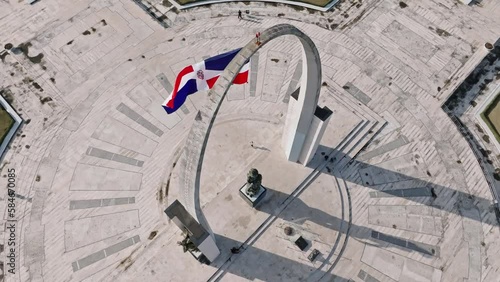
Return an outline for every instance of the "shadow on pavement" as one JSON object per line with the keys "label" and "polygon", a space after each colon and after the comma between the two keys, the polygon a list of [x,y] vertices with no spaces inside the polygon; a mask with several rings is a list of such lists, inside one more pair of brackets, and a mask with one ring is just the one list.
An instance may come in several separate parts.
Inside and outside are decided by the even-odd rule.
{"label": "shadow on pavement", "polygon": [[[317,269],[314,265],[308,261],[304,255],[304,263],[299,262],[258,248],[253,246],[246,246],[246,249],[241,248],[239,253],[231,254],[231,248],[240,248],[243,243],[221,235],[216,235],[216,240],[221,252],[220,257],[210,265],[217,268],[222,266],[228,260],[232,261],[225,272],[227,272],[249,280],[272,281],[303,281],[307,274]],[[321,281],[331,281],[346,282],[351,280],[328,273],[323,272],[324,276]],[[289,246],[296,248],[299,253],[301,251],[295,246]],[[276,241],[278,245],[283,242]],[[288,247],[283,245],[283,248]]]}
{"label": "shadow on pavement", "polygon": [[[291,222],[298,225],[302,225],[307,221],[309,221],[338,232],[345,233],[347,229],[347,221],[327,213],[322,210],[309,206],[297,197],[288,205],[286,209],[277,216],[287,222]],[[349,236],[364,240],[373,240],[375,234],[376,238],[382,238],[387,239],[400,244],[395,244],[392,246],[408,252],[408,248],[404,248],[401,239],[379,232],[367,227],[351,224]],[[285,201],[289,194],[267,188],[268,189],[265,201],[268,202],[272,202],[276,201],[281,203]],[[426,256],[433,256],[437,251],[437,247],[434,251],[417,246],[412,246],[411,250],[419,252]],[[271,214],[275,213],[273,208],[268,208],[272,205],[267,205],[263,201],[262,204],[257,207],[257,210]],[[377,241],[372,241],[371,245],[383,247],[387,244],[374,243]],[[346,218],[349,216],[345,215]]]}
{"label": "shadow on pavement", "polygon": [[[317,157],[307,166],[313,168],[318,164],[318,161],[325,161],[322,152],[327,154],[333,150],[333,154],[334,158],[329,158],[328,164],[322,172],[334,176],[339,179],[373,189],[377,194],[369,195],[374,198],[381,197],[399,197],[411,201],[465,217],[477,221],[481,221],[479,207],[490,207],[492,212],[494,207],[492,200],[475,196],[471,194],[440,185],[431,182],[432,175],[427,169],[425,162],[419,157],[413,157],[413,163],[410,165],[402,163],[398,170],[420,171],[421,176],[415,177],[356,160],[351,158],[343,153],[327,147],[320,145],[317,151]],[[344,162],[348,164],[339,170],[333,165],[341,159],[345,159]],[[486,224],[493,225],[497,225],[497,222],[483,222]]]}

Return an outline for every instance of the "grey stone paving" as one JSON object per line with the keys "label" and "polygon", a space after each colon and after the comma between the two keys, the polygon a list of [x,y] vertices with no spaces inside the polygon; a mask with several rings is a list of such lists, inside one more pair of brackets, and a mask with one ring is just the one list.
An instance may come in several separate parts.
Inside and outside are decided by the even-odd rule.
{"label": "grey stone paving", "polygon": [[399,229],[411,231],[413,232],[440,236],[443,230],[443,218],[440,211],[434,208],[426,206],[409,205],[405,206],[391,205],[373,205],[368,207],[368,220],[370,224],[393,228],[395,225]]}
{"label": "grey stone paving", "polygon": [[429,245],[422,243],[409,240],[400,239],[400,238],[384,234],[376,231],[372,231],[371,237],[375,239],[393,244],[401,247],[406,248],[412,251],[416,251],[427,255],[438,256],[439,258],[439,248],[435,246]]}
{"label": "grey stone paving", "polygon": [[186,105],[182,105],[180,108],[180,109],[183,113],[187,115],[187,113],[188,115],[190,111],[189,110]]}
{"label": "grey stone paving", "polygon": [[[156,77],[163,87],[167,90],[168,94],[169,94],[173,91],[173,87],[164,73],[162,73],[156,76]],[[189,112],[188,107],[187,109],[186,105],[182,105],[180,108],[183,113],[187,115]]]}
{"label": "grey stone paving", "polygon": [[361,260],[365,263],[371,266],[381,272],[385,275],[396,281],[414,281],[418,279],[425,281],[440,281],[442,273],[440,270],[412,259],[400,255],[385,249],[372,246],[366,244]]}
{"label": "grey stone paving", "polygon": [[117,110],[136,122],[153,133],[159,137],[161,137],[162,136],[164,132],[162,130],[155,126],[150,122],[145,119],[136,112],[131,109],[121,102],[117,107]]}
{"label": "grey stone paving", "polygon": [[431,197],[432,193],[431,188],[425,187],[421,187],[419,188],[399,189],[383,191],[384,192],[370,192],[370,197],[373,198],[394,197]]}
{"label": "grey stone paving", "polygon": [[120,205],[132,204],[135,203],[135,197],[127,197],[125,198],[108,198],[104,199],[82,200],[74,200],[70,201],[70,205],[69,208],[70,210],[81,209],[85,209],[103,207],[109,206]]}
{"label": "grey stone paving", "polygon": [[169,94],[168,92],[161,93],[155,90],[151,84],[145,83],[137,85],[134,89],[127,93],[127,97],[128,97],[135,103],[150,114],[169,129],[171,129],[177,125],[181,120],[181,118],[177,112],[171,115],[167,115],[164,109],[160,106],[165,100]]}
{"label": "grey stone paving", "polygon": [[173,87],[164,73],[162,73],[156,76],[156,77],[161,84],[167,91],[169,93],[171,93],[173,89]]}
{"label": "grey stone paving", "polygon": [[114,161],[135,166],[142,167],[144,163],[144,161],[142,161],[117,154],[104,150],[97,148],[93,147],[89,147],[86,152],[87,155],[100,158]]}
{"label": "grey stone paving", "polygon": [[[140,223],[138,210],[127,210],[127,211],[87,217],[67,221],[64,223],[65,235],[65,250],[70,251],[78,249],[89,245],[124,233],[135,229],[139,227]],[[98,225],[109,226],[113,225],[113,228],[103,229],[98,232],[93,231]]]}
{"label": "grey stone paving", "polygon": [[133,129],[129,126],[109,117],[106,117],[92,135],[92,138],[98,139],[118,146],[129,150],[134,151],[146,156],[151,156],[153,152],[158,144],[156,141],[152,140],[145,135]]}
{"label": "grey stone paving", "polygon": [[142,178],[142,174],[134,172],[110,168],[83,164],[78,164],[75,169],[73,177],[69,189],[75,191],[136,191],[140,189]]}
{"label": "grey stone paving", "polygon": [[362,161],[365,161],[377,156],[384,154],[400,147],[409,143],[409,142],[405,136],[399,136],[396,140],[392,141],[381,146],[369,152],[364,153],[360,155],[358,159]]}
{"label": "grey stone paving", "polygon": [[364,104],[366,105],[367,104],[371,101],[371,98],[362,91],[355,86],[350,83],[348,83],[343,86],[343,88],[355,98],[360,101]]}
{"label": "grey stone paving", "polygon": [[140,237],[137,235],[133,237],[120,242],[98,252],[91,254],[72,263],[72,267],[74,272],[82,269],[101,260],[105,259],[105,258],[136,244],[140,242]]}
{"label": "grey stone paving", "polygon": [[286,53],[269,51],[267,55],[267,59],[265,64],[264,79],[262,83],[262,90],[261,99],[264,101],[277,102],[286,73],[291,62],[291,56]]}

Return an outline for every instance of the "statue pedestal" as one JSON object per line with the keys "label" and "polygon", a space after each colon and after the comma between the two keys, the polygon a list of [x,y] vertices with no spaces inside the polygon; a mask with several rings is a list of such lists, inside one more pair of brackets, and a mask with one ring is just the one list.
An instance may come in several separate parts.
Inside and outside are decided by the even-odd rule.
{"label": "statue pedestal", "polygon": [[197,250],[190,250],[187,252],[191,253],[192,256],[200,262],[205,264],[210,265],[210,263],[211,263],[201,251]]}
{"label": "statue pedestal", "polygon": [[261,185],[259,191],[252,197],[251,197],[245,192],[246,188],[246,184],[245,184],[239,189],[239,193],[242,198],[252,207],[256,207],[259,203],[265,196],[267,189],[265,188]]}

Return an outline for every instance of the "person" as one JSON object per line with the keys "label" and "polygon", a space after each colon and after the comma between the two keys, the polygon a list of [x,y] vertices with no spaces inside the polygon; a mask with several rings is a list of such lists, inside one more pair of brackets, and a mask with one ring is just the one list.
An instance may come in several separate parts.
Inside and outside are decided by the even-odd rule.
{"label": "person", "polygon": [[256,35],[256,44],[259,45],[261,44],[260,37],[260,32],[257,32]]}
{"label": "person", "polygon": [[238,19],[240,19],[241,21],[242,17],[242,13],[240,9],[238,12]]}
{"label": "person", "polygon": [[253,149],[254,147],[253,140],[252,142],[251,140],[250,144]]}

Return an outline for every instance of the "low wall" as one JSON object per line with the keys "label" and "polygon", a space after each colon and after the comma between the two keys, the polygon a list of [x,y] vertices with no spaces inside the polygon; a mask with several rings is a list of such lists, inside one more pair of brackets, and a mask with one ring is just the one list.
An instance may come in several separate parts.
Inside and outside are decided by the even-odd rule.
{"label": "low wall", "polygon": [[[329,2],[326,6],[322,7],[302,2],[295,1],[279,0],[254,0],[249,2],[258,2],[273,3],[289,5],[294,6],[298,6],[315,10],[325,12],[331,9],[340,0],[333,0]],[[234,0],[208,0],[204,1],[199,1],[191,3],[185,5],[181,5],[177,2],[176,2],[182,10],[200,6],[212,4],[235,2]],[[170,1],[176,1],[172,0]]]}

